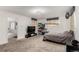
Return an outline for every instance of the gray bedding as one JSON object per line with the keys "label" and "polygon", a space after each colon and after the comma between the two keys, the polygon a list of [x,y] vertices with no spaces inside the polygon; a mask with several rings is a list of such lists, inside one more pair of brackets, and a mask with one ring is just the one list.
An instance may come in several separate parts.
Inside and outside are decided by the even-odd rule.
{"label": "gray bedding", "polygon": [[62,33],[55,35],[45,35],[43,39],[44,41],[47,40],[48,40],[60,43],[66,43],[67,40],[71,40],[71,39],[73,36],[71,32],[65,31],[65,32],[61,34]]}

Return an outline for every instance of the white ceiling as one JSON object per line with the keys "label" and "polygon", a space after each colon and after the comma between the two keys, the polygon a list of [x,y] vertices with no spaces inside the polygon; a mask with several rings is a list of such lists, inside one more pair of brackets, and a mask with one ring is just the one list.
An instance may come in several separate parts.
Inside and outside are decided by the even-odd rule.
{"label": "white ceiling", "polygon": [[0,10],[8,11],[11,12],[20,14],[31,17],[39,19],[46,18],[55,17],[63,15],[65,15],[65,13],[71,9],[71,6],[0,6]]}

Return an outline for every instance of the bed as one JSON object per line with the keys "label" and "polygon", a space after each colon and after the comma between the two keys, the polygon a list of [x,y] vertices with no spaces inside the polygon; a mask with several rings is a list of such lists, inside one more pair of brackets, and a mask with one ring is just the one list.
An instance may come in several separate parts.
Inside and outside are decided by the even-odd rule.
{"label": "bed", "polygon": [[72,41],[70,40],[74,39],[73,31],[66,31],[63,33],[59,33],[55,35],[47,34],[49,35],[44,35],[43,40],[44,41],[51,41],[57,43],[66,44],[67,39],[68,40]]}

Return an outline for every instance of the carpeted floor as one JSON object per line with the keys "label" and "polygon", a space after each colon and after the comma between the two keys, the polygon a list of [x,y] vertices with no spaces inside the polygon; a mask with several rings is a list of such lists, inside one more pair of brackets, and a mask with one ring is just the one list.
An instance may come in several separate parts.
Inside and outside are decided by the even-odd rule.
{"label": "carpeted floor", "polygon": [[[51,42],[46,41],[42,41],[43,37],[44,36],[35,36],[33,37],[27,38],[16,41],[10,42],[6,44],[0,46],[0,52],[65,52],[66,50],[66,49],[65,45],[58,44]],[[14,38],[13,40],[15,40]],[[11,40],[11,39],[10,38],[10,40]]]}

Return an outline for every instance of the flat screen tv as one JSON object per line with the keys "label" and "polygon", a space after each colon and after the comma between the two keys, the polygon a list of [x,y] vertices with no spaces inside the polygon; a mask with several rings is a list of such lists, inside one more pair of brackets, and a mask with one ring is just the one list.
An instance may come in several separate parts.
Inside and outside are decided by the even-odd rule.
{"label": "flat screen tv", "polygon": [[35,34],[35,26],[28,26],[27,29],[27,33],[33,34],[34,32]]}

